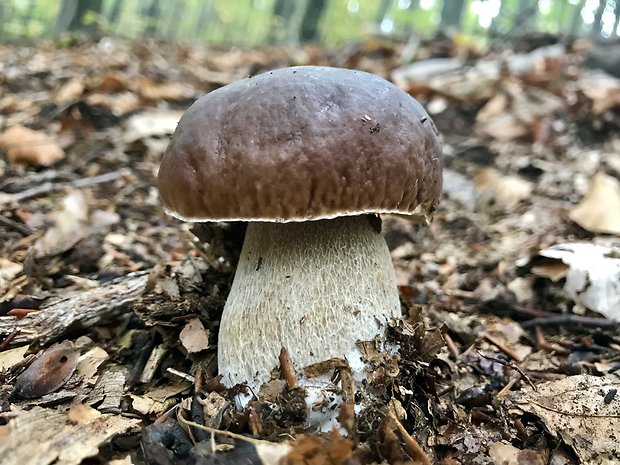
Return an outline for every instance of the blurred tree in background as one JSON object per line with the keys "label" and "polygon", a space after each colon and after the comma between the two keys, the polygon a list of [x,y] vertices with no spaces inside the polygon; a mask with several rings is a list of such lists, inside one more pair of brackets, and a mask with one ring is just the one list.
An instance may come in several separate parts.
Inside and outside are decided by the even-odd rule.
{"label": "blurred tree in background", "polygon": [[617,38],[620,33],[620,0],[237,0],[179,0],[172,2],[157,0],[3,0],[0,4],[0,37],[3,41],[56,37],[64,33],[110,34],[131,38],[147,37],[182,41],[253,46],[269,44],[295,45],[306,42],[319,42],[325,45],[337,45],[375,34],[407,37],[413,33],[424,37],[442,30],[485,41],[504,42],[517,35],[536,33],[587,35],[597,38]]}

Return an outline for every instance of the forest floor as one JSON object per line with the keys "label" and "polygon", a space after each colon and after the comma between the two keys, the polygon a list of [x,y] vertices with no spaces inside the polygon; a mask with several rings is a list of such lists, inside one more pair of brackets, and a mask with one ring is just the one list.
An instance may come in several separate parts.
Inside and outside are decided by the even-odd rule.
{"label": "forest floor", "polygon": [[[448,39],[403,43],[377,38],[332,52],[313,46],[302,49],[219,49],[145,42],[132,44],[106,37],[96,42],[29,46],[0,45],[0,461],[3,465],[104,463],[199,464],[274,463],[291,464],[535,464],[620,463],[620,167],[620,78],[582,64],[593,53],[587,41],[536,47],[526,42],[513,45],[514,50],[491,52]],[[243,412],[235,409],[237,389],[224,389],[216,376],[217,327],[232,275],[239,242],[236,228],[200,230],[163,214],[155,183],[160,158],[182,112],[200,95],[238,79],[270,69],[299,64],[352,67],[383,75],[424,103],[445,139],[444,196],[429,228],[398,217],[384,217],[383,230],[396,267],[404,316],[390,325],[388,337],[401,347],[400,355],[387,356],[367,347],[369,386],[377,400],[356,416],[346,404],[340,409],[340,427],[349,434],[320,433],[308,425],[301,388],[289,387],[283,379],[270,382]],[[322,367],[335,373],[334,391],[346,389],[347,362],[342,359]]]}

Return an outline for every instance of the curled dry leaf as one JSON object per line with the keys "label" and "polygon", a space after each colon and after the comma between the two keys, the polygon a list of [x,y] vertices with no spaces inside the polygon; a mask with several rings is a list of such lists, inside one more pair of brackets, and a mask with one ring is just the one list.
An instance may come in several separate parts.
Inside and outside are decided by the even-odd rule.
{"label": "curled dry leaf", "polygon": [[506,442],[503,441],[492,444],[489,449],[489,454],[495,465],[544,465],[546,462],[540,454],[532,450],[521,450]]}
{"label": "curled dry leaf", "polygon": [[570,219],[577,223],[583,228],[591,232],[613,234],[620,235],[620,182],[615,178],[604,173],[598,173],[593,179],[589,187],[587,192],[579,204],[572,209],[569,214]]}
{"label": "curled dry leaf", "polygon": [[14,388],[14,394],[23,398],[37,398],[55,391],[61,388],[71,377],[77,366],[79,354],[70,341],[65,341],[51,347],[42,353],[17,379]]}
{"label": "curled dry leaf", "polygon": [[[613,320],[620,321],[620,249],[601,245],[585,243],[567,243],[557,245],[539,252],[540,256],[558,261],[566,267],[564,273],[566,280],[564,288],[570,297],[578,303],[588,308],[599,312]],[[536,272],[537,268],[532,268],[532,272]],[[543,269],[543,274],[549,269]]]}
{"label": "curled dry leaf", "polygon": [[493,168],[483,168],[477,174],[474,179],[476,187],[482,196],[486,198],[488,197],[507,208],[511,208],[517,205],[521,201],[530,197],[532,190],[532,183],[515,176],[503,176],[500,172]]}
{"label": "curled dry leaf", "polygon": [[209,348],[209,335],[199,318],[192,318],[184,327],[180,334],[180,341],[189,354],[200,352]]}
{"label": "curled dry leaf", "polygon": [[55,102],[58,104],[63,104],[71,102],[78,100],[85,90],[85,86],[82,77],[77,77],[70,80],[63,85],[58,91],[55,98]]}
{"label": "curled dry leaf", "polygon": [[614,395],[620,387],[620,382],[616,379],[604,378],[587,375],[578,375],[537,385],[537,392],[529,388],[517,403],[522,410],[536,415],[541,418],[546,428],[553,436],[558,437],[574,449],[581,463],[593,464],[606,463],[617,463],[620,458],[620,396]]}
{"label": "curled dry leaf", "polygon": [[64,151],[57,143],[44,133],[32,130],[20,125],[15,125],[4,132],[0,134],[0,149],[5,150],[9,161],[16,163],[21,163],[34,166],[50,166],[60,161],[64,158]]}

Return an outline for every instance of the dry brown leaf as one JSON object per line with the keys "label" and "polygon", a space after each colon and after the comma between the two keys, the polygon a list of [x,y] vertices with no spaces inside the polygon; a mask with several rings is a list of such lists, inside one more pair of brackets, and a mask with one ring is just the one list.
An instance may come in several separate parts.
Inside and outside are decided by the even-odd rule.
{"label": "dry brown leaf", "polygon": [[595,114],[600,114],[616,106],[620,106],[620,79],[610,75],[600,70],[584,71],[577,82],[578,86],[585,95],[593,101],[592,109]]}
{"label": "dry brown leaf", "polygon": [[85,231],[87,224],[89,211],[88,202],[83,193],[78,190],[71,190],[63,199],[61,203],[62,207],[58,210],[54,211],[50,214],[50,219],[53,219],[53,224],[45,233],[34,245],[32,249],[32,255],[36,258],[49,257],[66,251],[70,249],[80,240],[84,237]]}
{"label": "dry brown leaf", "polygon": [[292,445],[292,449],[279,463],[282,465],[346,465],[352,457],[352,445],[351,441],[340,436],[336,430],[333,430],[328,441],[320,437],[307,435],[300,436]]}
{"label": "dry brown leaf", "polygon": [[77,403],[72,405],[68,412],[68,420],[72,423],[79,425],[89,424],[101,416],[101,413],[88,405]]}
{"label": "dry brown leaf", "polygon": [[514,207],[521,201],[530,197],[532,190],[532,183],[515,176],[503,176],[500,172],[493,168],[487,167],[480,170],[474,178],[474,182],[478,191],[484,196],[490,197],[489,200],[493,200],[498,203],[509,209]]}
{"label": "dry brown leaf", "polygon": [[77,366],[77,371],[84,383],[94,385],[97,380],[97,374],[101,365],[109,358],[108,353],[103,349],[99,347],[93,347],[81,357]]}
{"label": "dry brown leaf", "polygon": [[578,224],[583,228],[591,232],[613,234],[620,235],[620,182],[615,178],[604,173],[597,173],[593,179],[589,187],[587,192],[579,204],[572,209],[569,214],[570,219]]}
{"label": "dry brown leaf", "polygon": [[180,334],[180,341],[189,354],[200,352],[209,348],[209,333],[204,327],[199,318],[192,318],[184,327]]}
{"label": "dry brown leaf", "polygon": [[15,383],[14,390],[15,394],[23,398],[37,398],[55,391],[59,389],[69,380],[76,368],[78,363],[79,353],[74,347],[72,341],[63,341],[63,342],[50,347],[41,354],[17,379]]}
{"label": "dry brown leaf", "polygon": [[64,159],[65,154],[62,148],[52,139],[42,132],[32,130],[20,125],[15,125],[0,134],[0,149],[5,150],[9,161],[16,163],[21,163],[34,166],[50,166]]}
{"label": "dry brown leaf", "polygon": [[18,274],[22,272],[23,268],[23,264],[12,262],[5,258],[0,257],[0,296],[6,292],[6,288],[10,283]]}
{"label": "dry brown leaf", "polygon": [[505,442],[496,442],[489,447],[489,454],[495,465],[544,465],[546,462],[540,454],[532,450],[520,450],[509,443]]}
{"label": "dry brown leaf", "polygon": [[118,72],[111,72],[104,75],[95,86],[95,89],[102,92],[111,93],[123,91],[127,88],[125,76]]}
{"label": "dry brown leaf", "polygon": [[83,82],[83,78],[78,77],[70,80],[61,87],[58,91],[55,98],[55,103],[59,104],[63,104],[71,102],[78,100],[85,90],[85,86]]}
{"label": "dry brown leaf", "polygon": [[18,347],[12,349],[6,350],[0,352],[0,374],[4,374],[13,367],[18,364],[23,362],[29,347],[28,344],[24,346]]}
{"label": "dry brown leaf", "polygon": [[178,101],[192,96],[193,92],[191,88],[184,84],[176,82],[170,82],[158,83],[146,78],[141,78],[133,87],[136,92],[145,99],[155,101],[159,100]]}
{"label": "dry brown leaf", "polygon": [[559,260],[554,261],[550,261],[538,263],[529,270],[534,274],[538,276],[545,277],[549,279],[554,282],[556,282],[566,277],[567,272],[570,266]]}
{"label": "dry brown leaf", "polygon": [[191,387],[190,383],[185,382],[181,382],[173,385],[164,386],[151,390],[142,395],[130,395],[132,408],[135,411],[147,416],[159,416],[178,402],[174,397]]}
{"label": "dry brown leaf", "polygon": [[[537,385],[537,392],[527,387],[524,394],[517,402],[520,408],[541,418],[549,432],[554,436],[560,438],[574,449],[581,463],[595,464],[600,463],[611,463],[620,460],[620,396],[615,394],[620,387],[620,382],[615,378],[599,377],[587,375],[569,376],[561,380],[547,382]],[[609,459],[613,462],[603,462]]]}

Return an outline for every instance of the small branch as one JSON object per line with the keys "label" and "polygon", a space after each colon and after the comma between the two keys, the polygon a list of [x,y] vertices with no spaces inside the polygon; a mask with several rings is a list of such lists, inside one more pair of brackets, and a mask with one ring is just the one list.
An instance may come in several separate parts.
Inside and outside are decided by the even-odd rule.
{"label": "small branch", "polygon": [[539,326],[547,326],[568,325],[592,327],[597,327],[606,329],[609,328],[614,328],[619,327],[620,323],[604,318],[600,318],[586,317],[578,315],[559,315],[557,316],[553,316],[538,318],[523,322],[521,324],[523,328],[529,328]]}
{"label": "small branch", "polygon": [[540,327],[536,326],[535,328],[536,340],[536,344],[538,349],[556,353],[561,354],[569,354],[570,350],[567,349],[556,344],[551,343],[547,341]]}
{"label": "small branch", "polygon": [[534,391],[538,391],[535,385],[520,367],[516,363],[512,362],[508,362],[498,359],[494,357],[488,356],[479,351],[476,353],[482,357],[500,364],[511,368],[518,372],[528,384],[532,387]]}
{"label": "small branch", "polygon": [[397,418],[390,412],[389,416],[403,438],[408,453],[415,462],[416,463],[422,465],[432,465],[433,462],[419,444],[416,439],[411,436]]}
{"label": "small branch", "polygon": [[34,230],[23,224],[10,219],[3,215],[0,215],[0,224],[12,229],[18,232],[23,236],[28,236],[34,233]]}
{"label": "small branch", "polygon": [[520,363],[523,361],[523,358],[512,349],[494,338],[487,334],[483,335],[484,340],[498,348],[503,353],[517,362]]}
{"label": "small branch", "polygon": [[95,176],[75,180],[68,183],[57,183],[47,182],[29,189],[17,193],[4,195],[0,197],[0,207],[12,204],[16,204],[21,201],[40,196],[55,191],[61,190],[69,186],[80,188],[108,182],[112,182],[129,175],[131,171],[125,168],[116,171],[110,172]]}

